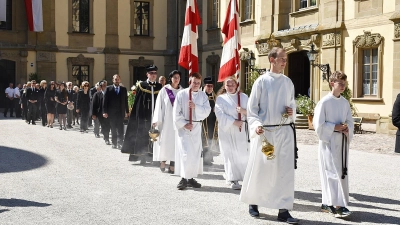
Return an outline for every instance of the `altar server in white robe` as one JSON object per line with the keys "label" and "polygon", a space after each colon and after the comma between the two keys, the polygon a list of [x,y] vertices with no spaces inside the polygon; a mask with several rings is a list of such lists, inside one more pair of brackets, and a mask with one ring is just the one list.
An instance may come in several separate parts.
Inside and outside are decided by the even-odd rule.
{"label": "altar server in white robe", "polygon": [[163,173],[165,171],[166,161],[170,161],[168,172],[174,174],[175,148],[175,133],[173,119],[173,106],[178,92],[183,89],[179,84],[181,75],[181,72],[177,70],[173,70],[169,75],[170,84],[165,85],[159,92],[156,102],[154,114],[153,119],[153,127],[155,127],[159,130],[160,134],[158,139],[153,145],[153,161],[160,161],[160,169]]}
{"label": "altar server in white robe", "polygon": [[[180,191],[187,187],[200,188],[201,184],[194,179],[198,174],[202,174],[203,170],[202,151],[202,142],[201,137],[202,121],[210,114],[211,108],[207,96],[204,92],[199,91],[202,79],[200,73],[193,73],[189,79],[190,87],[182,90],[177,94],[173,109],[173,121],[175,125],[176,139],[175,146],[175,174],[180,176],[182,178],[177,187]],[[190,123],[190,112],[189,107],[192,111],[192,123]],[[190,101],[190,93],[193,99]]]}
{"label": "altar server in white robe", "polygon": [[[250,155],[241,191],[240,200],[249,204],[249,214],[254,217],[259,217],[258,205],[266,208],[279,209],[278,220],[293,224],[298,223],[298,219],[294,218],[289,214],[288,210],[293,208],[294,194],[295,143],[293,122],[295,121],[295,110],[294,86],[291,79],[281,73],[284,69],[287,61],[287,57],[286,53],[283,49],[274,47],[269,53],[268,57],[271,65],[270,71],[260,76],[253,85],[247,108],[247,115],[251,140],[250,147]],[[265,138],[274,146],[276,158],[269,160],[262,152],[262,142]],[[284,113],[288,113],[288,118],[286,121],[282,118]],[[280,128],[279,124],[283,124]]]}
{"label": "altar server in white robe", "polygon": [[[243,180],[249,156],[248,127],[246,121],[248,96],[243,93],[239,93],[240,99],[240,107],[238,103],[238,92],[237,88],[238,86],[237,79],[233,76],[227,78],[218,94],[215,107],[215,113],[218,120],[218,136],[220,149],[224,160],[225,178],[231,187],[232,189],[239,190],[241,187],[238,182]],[[238,119],[238,113],[241,113],[241,120]]]}
{"label": "altar server in white robe", "polygon": [[333,214],[337,217],[345,217],[350,215],[351,213],[347,208],[349,200],[349,191],[347,169],[348,159],[349,151],[348,153],[349,144],[353,136],[354,124],[349,103],[341,94],[345,90],[347,83],[347,77],[342,71],[336,71],[330,76],[329,81],[331,92],[320,100],[315,108],[313,122],[314,127],[319,139],[319,165],[322,189],[322,202],[321,211]]}

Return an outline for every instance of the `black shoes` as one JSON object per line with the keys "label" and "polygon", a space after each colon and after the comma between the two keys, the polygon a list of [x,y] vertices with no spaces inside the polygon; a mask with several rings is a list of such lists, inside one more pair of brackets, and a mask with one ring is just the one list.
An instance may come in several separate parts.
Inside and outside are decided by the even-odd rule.
{"label": "black shoes", "polygon": [[341,207],[337,209],[336,208],[336,212],[335,217],[343,218],[351,215],[353,213],[350,211],[345,207]]}
{"label": "black shoes", "polygon": [[177,186],[178,190],[182,190],[187,188],[188,184],[187,180],[184,178],[183,177]]}
{"label": "black shoes", "polygon": [[351,215],[353,213],[350,211],[345,207],[336,208],[333,206],[329,206],[322,204],[321,207],[321,211],[327,213],[334,215],[336,217],[343,218]]}
{"label": "black shoes", "polygon": [[278,218],[276,218],[280,221],[281,221],[291,224],[298,224],[299,220],[295,218],[293,218],[287,210],[285,212],[279,213],[278,214]]}
{"label": "black shoes", "polygon": [[187,186],[190,187],[197,188],[201,188],[201,184],[197,182],[194,178],[190,178],[192,179],[188,179],[188,181]]}
{"label": "black shoes", "polygon": [[321,212],[329,213],[330,214],[334,215],[336,214],[336,210],[334,206],[330,206],[323,204],[321,206]]}
{"label": "black shoes", "polygon": [[95,134],[96,139],[97,138],[100,138],[100,135],[99,134]]}
{"label": "black shoes", "polygon": [[36,125],[36,123],[34,122],[32,122],[32,125]]}
{"label": "black shoes", "polygon": [[259,217],[258,205],[249,205],[249,212],[250,216],[255,217]]}

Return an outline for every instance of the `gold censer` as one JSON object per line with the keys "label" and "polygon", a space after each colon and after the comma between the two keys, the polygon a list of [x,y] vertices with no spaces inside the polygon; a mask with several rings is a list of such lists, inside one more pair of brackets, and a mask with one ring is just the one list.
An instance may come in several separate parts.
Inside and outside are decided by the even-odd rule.
{"label": "gold censer", "polygon": [[262,142],[262,149],[261,151],[266,155],[267,159],[267,160],[271,160],[275,158],[274,151],[274,146],[270,143],[268,141],[265,137],[264,140]]}
{"label": "gold censer", "polygon": [[[267,160],[271,160],[275,158],[276,157],[274,154],[274,146],[269,142],[268,141],[264,134],[264,139],[262,142],[262,148],[261,150],[263,154],[267,157]],[[289,116],[287,113],[283,113],[281,119],[280,123],[275,129],[271,130],[261,127],[262,128],[267,131],[272,132],[273,132],[281,128],[284,123],[285,123]]]}

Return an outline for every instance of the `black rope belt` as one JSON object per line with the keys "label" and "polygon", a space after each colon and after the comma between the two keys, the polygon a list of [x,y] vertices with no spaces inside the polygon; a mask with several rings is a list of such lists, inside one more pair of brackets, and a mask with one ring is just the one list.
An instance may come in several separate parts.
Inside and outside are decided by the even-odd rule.
{"label": "black rope belt", "polygon": [[297,144],[296,131],[295,124],[293,123],[288,123],[290,124],[274,125],[265,125],[261,126],[264,128],[265,127],[269,127],[286,126],[290,126],[292,128],[294,136],[294,157],[295,155],[294,160],[294,168],[297,169],[298,150]]}
{"label": "black rope belt", "polygon": [[[193,121],[191,122],[201,122],[199,123],[204,122],[202,120],[198,121],[191,120]],[[184,121],[188,121],[190,120],[186,120]]]}
{"label": "black rope belt", "polygon": [[[347,136],[343,133],[341,133],[342,135],[342,174],[341,179],[345,179],[345,176],[348,175],[347,172],[348,171],[347,166]],[[334,131],[334,132],[339,133],[338,131]]]}

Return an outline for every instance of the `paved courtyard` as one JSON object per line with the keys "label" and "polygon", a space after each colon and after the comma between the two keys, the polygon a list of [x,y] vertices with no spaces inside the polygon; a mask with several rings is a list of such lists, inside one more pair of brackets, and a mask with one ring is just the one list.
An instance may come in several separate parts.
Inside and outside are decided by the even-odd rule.
{"label": "paved courtyard", "polygon": [[[285,224],[276,221],[277,210],[260,208],[261,218],[252,219],[247,213],[248,205],[238,201],[240,192],[232,190],[226,185],[223,176],[222,156],[215,157],[214,165],[205,168],[205,172],[197,180],[204,186],[199,189],[176,190],[176,186],[181,178],[162,172],[158,168],[149,164],[144,166],[128,161],[128,156],[106,146],[101,139],[96,139],[92,132],[81,134],[77,129],[64,131],[39,126],[28,125],[20,119],[5,119],[0,115],[0,178],[0,224]],[[292,215],[300,219],[302,224],[400,224],[400,177],[399,172],[400,156],[390,152],[380,153],[374,149],[378,146],[394,146],[394,142],[387,144],[395,138],[387,135],[385,143],[373,139],[376,134],[368,133],[356,136],[360,144],[369,141],[365,146],[351,145],[349,173],[351,202],[349,207],[354,213],[349,219],[344,220],[319,212],[321,196],[317,154],[317,147],[313,141],[306,145],[308,139],[312,139],[312,132],[299,129],[299,168],[296,172],[295,203]]]}

